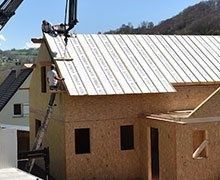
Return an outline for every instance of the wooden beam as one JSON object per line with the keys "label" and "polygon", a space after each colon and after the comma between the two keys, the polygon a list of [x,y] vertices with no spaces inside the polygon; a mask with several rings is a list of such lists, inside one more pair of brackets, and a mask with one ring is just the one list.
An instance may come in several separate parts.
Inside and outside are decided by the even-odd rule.
{"label": "wooden beam", "polygon": [[52,62],[48,61],[42,61],[38,63],[40,66],[51,66]]}
{"label": "wooden beam", "polygon": [[31,41],[34,43],[38,43],[36,44],[40,43],[40,44],[44,42],[44,39],[42,38],[31,38]]}
{"label": "wooden beam", "polygon": [[198,159],[199,157],[199,156],[203,150],[204,150],[208,143],[208,140],[204,140],[200,145],[195,151],[192,156],[194,159]]}

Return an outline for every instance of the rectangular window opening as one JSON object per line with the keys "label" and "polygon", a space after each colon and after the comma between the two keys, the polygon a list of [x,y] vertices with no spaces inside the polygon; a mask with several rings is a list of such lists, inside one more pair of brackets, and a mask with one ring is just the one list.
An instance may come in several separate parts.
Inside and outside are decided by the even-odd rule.
{"label": "rectangular window opening", "polygon": [[46,66],[42,66],[41,69],[41,91],[42,93],[46,93],[46,85],[47,87],[46,79]]}
{"label": "rectangular window opening", "polygon": [[207,158],[207,147],[208,143],[206,135],[206,131],[204,130],[197,130],[193,132],[193,157],[194,159],[198,159]]}
{"label": "rectangular window opening", "polygon": [[17,116],[21,116],[22,114],[22,105],[20,104],[14,104],[14,115]]}
{"label": "rectangular window opening", "polygon": [[90,129],[88,128],[83,128],[79,129],[75,129],[75,153],[78,154],[83,154],[90,153]]}
{"label": "rectangular window opening", "polygon": [[133,125],[128,125],[126,126],[121,126],[120,129],[121,145],[121,150],[130,150],[134,149],[134,132]]}

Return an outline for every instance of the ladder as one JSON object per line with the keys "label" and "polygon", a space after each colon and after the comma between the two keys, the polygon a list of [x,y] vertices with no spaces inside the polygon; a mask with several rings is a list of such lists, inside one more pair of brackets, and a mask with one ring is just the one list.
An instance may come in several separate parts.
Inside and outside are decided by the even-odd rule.
{"label": "ladder", "polygon": [[[48,123],[49,125],[50,115],[51,117],[54,101],[55,101],[56,93],[51,93],[50,99],[48,105],[47,109],[46,114],[44,117],[44,119],[41,125],[38,130],[37,134],[32,147],[31,151],[39,150],[39,149],[41,146],[43,139],[44,136],[46,131],[47,131]],[[30,159],[28,163],[26,165],[26,170],[30,173],[34,165],[35,161],[34,157],[33,159]]]}

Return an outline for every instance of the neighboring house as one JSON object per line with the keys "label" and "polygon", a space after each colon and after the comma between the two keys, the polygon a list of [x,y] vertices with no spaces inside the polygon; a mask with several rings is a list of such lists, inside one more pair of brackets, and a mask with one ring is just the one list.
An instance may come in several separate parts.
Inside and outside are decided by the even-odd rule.
{"label": "neighboring house", "polygon": [[[25,67],[20,69],[12,70],[5,79],[0,86],[0,127],[4,127],[8,128],[17,129],[18,131],[18,139],[20,139],[18,142],[19,150],[28,150],[28,145],[27,140],[28,142],[29,126],[29,86],[33,68],[27,68]],[[22,142],[26,140],[26,143]]]}
{"label": "neighboring house", "polygon": [[21,169],[17,169],[17,133],[15,129],[4,129],[0,128],[0,180],[15,180],[19,179],[24,180],[36,180],[36,179],[40,180],[40,178],[37,178],[37,177],[20,170]]}
{"label": "neighboring house", "polygon": [[[220,162],[217,157],[220,149],[219,116],[219,101],[209,97],[213,92],[219,94],[217,90],[220,84],[220,36],[174,36],[152,35],[79,35],[69,38],[66,47],[62,36],[52,37],[45,33],[36,63],[36,67],[33,73],[30,86],[30,135],[32,144],[36,133],[45,114],[50,95],[46,82],[46,73],[51,63],[55,63],[60,76],[65,78],[64,84],[66,92],[58,93],[49,126],[42,146],[50,146],[50,166],[51,174],[57,179],[149,179],[160,177],[158,179],[219,179]],[[206,103],[210,104],[207,112]]]}
{"label": "neighboring house", "polygon": [[4,129],[0,128],[0,169],[6,168],[17,167],[17,143],[16,139],[17,137],[16,130],[12,129]]}

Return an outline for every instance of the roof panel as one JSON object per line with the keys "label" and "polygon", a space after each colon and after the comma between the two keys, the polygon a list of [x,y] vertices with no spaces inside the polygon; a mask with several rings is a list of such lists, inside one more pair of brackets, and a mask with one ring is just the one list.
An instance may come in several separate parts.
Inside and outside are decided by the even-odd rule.
{"label": "roof panel", "polygon": [[45,34],[50,50],[56,54],[55,59],[59,68],[61,75],[65,77],[66,85],[70,95],[94,95],[117,94],[152,93],[171,92],[175,91],[170,83],[195,83],[220,82],[220,36],[200,36],[142,35],[105,35],[101,34],[83,35],[79,35],[70,38],[66,47],[62,36],[52,37],[47,34]]}
{"label": "roof panel", "polygon": [[195,36],[189,36],[184,38],[187,43],[192,45],[190,46],[193,48],[189,49],[191,54],[194,56],[197,61],[203,68],[206,73],[206,79],[208,79],[210,81],[217,81],[219,79],[217,75],[215,74],[217,69],[216,68],[212,63],[213,59],[214,60],[212,56],[211,57],[209,53],[200,43]]}
{"label": "roof panel", "polygon": [[[85,89],[86,93],[84,94],[89,94],[93,95],[97,94],[96,90],[93,85],[88,75],[88,74],[83,66],[82,62],[80,60],[80,58],[79,58],[73,45],[72,39],[70,39],[68,44],[67,47],[68,51],[72,53],[71,54],[73,59],[74,60],[69,62],[71,62],[73,66],[78,67],[76,68],[77,70],[78,76],[79,76],[81,81],[83,82],[81,82],[84,86],[86,83]],[[75,82],[73,79],[72,84],[75,84]],[[82,95],[82,93],[78,94],[81,95]],[[71,94],[74,95],[74,94],[75,93]],[[69,83],[71,83],[70,81]],[[77,77],[77,74],[76,75]]]}
{"label": "roof panel", "polygon": [[129,37],[132,42],[136,48],[136,49],[140,54],[143,57],[143,61],[141,61],[142,59],[138,59],[142,66],[144,68],[148,75],[154,83],[159,92],[165,92],[167,91],[164,84],[162,83],[166,81],[157,67],[155,65],[151,59],[148,55],[143,47],[138,40],[136,36],[129,35]]}
{"label": "roof panel", "polygon": [[215,65],[217,69],[220,69],[220,64],[219,59],[220,57],[218,53],[217,52],[219,51],[217,47],[212,42],[210,39],[210,38],[204,36],[200,36],[199,40],[201,43],[202,41],[204,45],[205,43],[205,46],[209,52],[214,56],[212,57],[215,57],[214,65]]}
{"label": "roof panel", "polygon": [[169,39],[168,39],[163,36],[155,36],[159,40],[158,44],[159,43],[164,46],[164,47],[169,54],[170,54],[171,58],[168,56],[167,55],[167,59],[171,61],[172,65],[173,64],[171,59],[174,59],[172,60],[178,64],[176,65],[180,68],[178,69],[182,69],[182,71],[177,69],[178,68],[174,68],[179,72],[181,77],[183,78],[185,82],[189,82],[187,83],[194,81],[192,80],[196,80],[195,76],[193,74],[190,69],[180,57],[178,53],[179,52],[175,52],[178,50],[174,51],[175,47],[173,47],[173,45],[169,43]]}
{"label": "roof panel", "polygon": [[104,87],[110,90],[109,91],[108,94],[115,94],[117,91],[118,93],[122,92],[122,90],[116,79],[116,78],[112,72],[109,66],[103,57],[103,56],[98,47],[96,43],[93,39],[91,35],[84,35],[84,37],[86,40],[89,46],[88,46],[93,56],[95,63],[99,66],[100,72],[102,72],[104,77],[102,83],[103,81],[103,85],[108,87]]}
{"label": "roof panel", "polygon": [[173,82],[178,82],[183,80],[179,78],[179,76],[173,68],[169,61],[166,60],[158,47],[157,47],[155,42],[151,39],[155,37],[153,36],[143,36],[143,37],[147,43],[148,43],[152,50],[155,55],[154,57],[156,58],[153,58],[156,63],[156,59],[158,60],[157,64],[160,66],[164,66],[164,73],[165,73],[169,72],[168,73],[170,77],[167,76],[168,79]]}
{"label": "roof panel", "polygon": [[[99,78],[101,78],[95,74],[99,72],[96,72],[91,63],[90,57],[86,54],[85,50],[84,52],[85,47],[83,47],[81,43],[78,38],[72,38],[72,44],[75,51],[78,56],[79,60],[82,64],[82,65],[88,76],[91,82],[95,89],[97,94],[103,95],[107,93],[106,92],[101,83],[101,82]],[[74,64],[74,59],[73,62]]]}
{"label": "roof panel", "polygon": [[168,72],[166,65],[165,67],[163,63],[162,63],[158,57],[156,52],[156,48],[154,48],[153,44],[148,37],[149,36],[139,36],[138,39],[139,41],[145,49],[145,50],[148,54],[151,60],[162,73],[166,79],[167,77],[167,79],[172,82],[176,82],[175,80],[169,71]]}
{"label": "roof panel", "polygon": [[121,49],[121,53],[124,55],[120,58],[125,60],[124,63],[126,67],[135,81],[138,87],[141,91],[142,92],[150,92],[150,90],[148,86],[146,86],[144,80],[143,82],[143,77],[141,77],[140,72],[140,70],[135,58],[125,42],[119,35],[115,36],[115,39],[119,45]]}
{"label": "roof panel", "polygon": [[128,84],[132,90],[133,92],[131,93],[141,93],[141,91],[137,84],[137,80],[138,76],[136,71],[135,71],[133,67],[130,63],[128,59],[125,54],[121,48],[119,44],[115,39],[115,36],[107,35],[106,37],[108,38],[111,43],[110,49],[108,50],[110,50],[113,57],[113,59],[118,67],[122,73]]}
{"label": "roof panel", "polygon": [[[126,90],[128,86],[122,75],[120,71],[115,64],[112,59],[107,49],[101,39],[99,35],[98,39],[95,35],[95,38],[94,35],[91,35],[92,38],[96,44],[97,47],[96,52],[97,50],[96,56],[97,54],[96,58],[98,58],[103,67],[104,71],[107,73],[108,77],[109,78],[113,88],[114,88],[115,92],[120,93],[118,94],[123,94],[124,90]],[[120,78],[120,81],[117,79]],[[130,91],[131,93],[131,90]]]}
{"label": "roof panel", "polygon": [[151,36],[151,38],[155,43],[157,45],[158,49],[160,49],[161,54],[163,54],[164,58],[163,57],[164,61],[168,61],[169,59],[170,64],[174,70],[175,70],[174,75],[177,80],[177,82],[189,82],[190,80],[189,78],[181,67],[182,66],[178,64],[178,61],[175,61],[175,60],[172,56],[170,52],[168,51],[171,51],[167,49],[163,38],[159,38],[158,36]]}
{"label": "roof panel", "polygon": [[96,52],[94,50],[94,44],[88,42],[92,41],[88,38],[90,37],[86,37],[86,35],[79,35],[78,38],[79,42],[80,40],[81,45],[84,50],[85,54],[87,54],[87,57],[89,57],[90,67],[94,72],[94,76],[95,74],[97,79],[96,81],[100,81],[100,86],[102,85],[104,90],[105,90],[107,94],[114,94],[114,91],[105,73],[105,72],[102,67],[102,64],[99,64],[99,60],[98,62],[96,56]]}
{"label": "roof panel", "polygon": [[[171,60],[173,60],[172,58],[168,60],[167,61],[168,56],[170,57],[165,50],[165,52],[163,51],[163,47],[160,42],[159,44],[157,38],[154,36],[149,36],[149,38],[153,44],[153,48],[155,51],[155,52],[160,60],[164,65],[165,66],[166,66],[168,71],[172,74],[173,77],[176,82],[183,82],[183,81],[181,77],[178,73],[178,72],[175,68],[176,62]],[[177,66],[176,68],[178,68]]]}
{"label": "roof panel", "polygon": [[200,66],[193,56],[189,53],[189,51],[191,48],[191,47],[185,44],[183,44],[183,40],[179,36],[178,40],[175,36],[169,36],[169,37],[176,45],[177,46],[181,53],[181,58],[184,58],[184,60],[186,63],[187,64],[191,64],[191,69],[195,76],[197,77],[198,81],[202,81],[204,82],[208,80],[204,77],[204,73],[206,76],[206,74],[202,66]]}
{"label": "roof panel", "polygon": [[[155,60],[157,59],[156,57],[152,50],[151,50],[149,46],[143,38],[143,36],[136,36],[139,43],[140,43],[144,50],[142,52],[144,56],[145,60],[146,60],[150,67],[152,67],[152,68],[154,72],[157,76],[161,82],[165,90],[165,91],[169,91],[169,87],[170,88],[168,85],[169,83],[167,79],[168,78],[172,76],[163,68],[165,68],[159,61],[159,64],[157,63],[158,61]],[[156,59],[153,58],[155,57]]]}
{"label": "roof panel", "polygon": [[[138,71],[140,76],[141,76],[144,82],[148,87],[151,92],[155,92],[159,91],[157,89],[158,83],[160,84],[158,85],[161,86],[160,82],[159,82],[158,82],[158,78],[156,77],[154,73],[149,66],[148,66],[143,58],[136,48],[133,43],[130,39],[129,36],[121,36],[128,46],[130,51],[131,60],[134,65]],[[157,85],[154,84],[156,83]]]}
{"label": "roof panel", "polygon": [[[108,52],[108,59],[107,59],[109,64],[110,64],[113,71],[117,76],[118,81],[120,82],[121,86],[123,89],[124,93],[130,94],[134,93],[133,92],[130,86],[127,82],[127,80],[124,75],[123,73],[115,61],[115,54],[114,56],[115,52],[113,50],[112,52],[112,47],[110,42],[107,38],[106,36],[102,35],[99,36],[105,47]],[[95,38],[97,38],[96,34],[94,37]]]}
{"label": "roof panel", "polygon": [[185,66],[190,70],[186,73],[190,76],[191,82],[196,82],[200,81],[196,76],[196,74],[198,74],[196,69],[194,67],[190,61],[185,55],[179,47],[178,44],[174,43],[170,37],[164,35],[163,37],[172,49],[176,55],[176,57],[174,57],[178,60],[176,61],[179,61],[185,64]]}
{"label": "roof panel", "polygon": [[[195,42],[190,42],[190,39],[185,36],[184,38],[180,37],[178,37],[178,39],[184,47],[188,47],[186,46],[190,47],[183,51],[191,60],[192,58],[191,62],[193,62],[194,67],[200,72],[201,72],[203,76],[202,78],[205,78],[206,81],[214,81],[208,73],[209,66],[207,66],[206,62],[203,61],[202,56],[202,52],[198,49],[194,43]],[[210,73],[213,73],[212,75],[215,73],[212,72]],[[198,78],[198,75],[197,76]]]}

